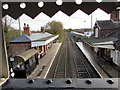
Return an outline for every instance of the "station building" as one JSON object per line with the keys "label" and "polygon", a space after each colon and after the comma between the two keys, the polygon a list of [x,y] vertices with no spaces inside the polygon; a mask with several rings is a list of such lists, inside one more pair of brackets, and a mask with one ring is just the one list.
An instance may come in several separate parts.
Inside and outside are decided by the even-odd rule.
{"label": "station building", "polygon": [[49,33],[45,32],[44,28],[42,27],[41,26],[41,31],[37,33],[31,33],[29,25],[24,24],[24,34],[15,39],[11,41],[10,42],[10,47],[12,55],[12,60],[13,58],[12,62],[10,57],[11,65],[11,67],[13,70],[15,74],[14,78],[27,78],[27,75],[30,75],[39,64],[39,58],[42,58],[47,52],[47,50],[51,48],[54,43],[54,42],[58,37],[58,35],[53,35]]}
{"label": "station building", "polygon": [[45,32],[44,28],[42,27],[41,26],[41,31],[38,33],[31,33],[29,25],[24,24],[24,34],[19,37],[15,39],[10,41],[10,45],[12,56],[13,57],[17,55],[21,54],[26,51],[30,49],[34,49],[33,48],[37,50],[39,56],[44,53],[46,53],[49,48],[52,47],[53,41],[57,39],[59,36],[57,35],[53,35],[49,33]]}
{"label": "station building", "polygon": [[88,45],[96,52],[98,56],[102,57],[103,59],[111,62],[111,61],[115,63],[118,66],[120,66],[120,19],[118,18],[119,16],[119,12],[117,11],[113,11],[111,14],[111,20],[108,20],[96,21],[94,28],[94,34],[88,39],[84,39],[84,42]]}

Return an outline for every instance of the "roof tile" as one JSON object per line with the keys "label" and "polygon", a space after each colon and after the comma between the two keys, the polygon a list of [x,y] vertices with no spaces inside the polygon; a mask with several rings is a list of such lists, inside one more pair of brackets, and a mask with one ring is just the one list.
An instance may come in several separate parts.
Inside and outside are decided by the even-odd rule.
{"label": "roof tile", "polygon": [[53,35],[46,32],[44,33],[32,33],[29,35],[24,34],[17,38],[11,41],[10,42],[10,43],[14,43],[25,42],[30,42],[38,40],[40,41],[41,39],[46,38],[52,36],[53,36]]}

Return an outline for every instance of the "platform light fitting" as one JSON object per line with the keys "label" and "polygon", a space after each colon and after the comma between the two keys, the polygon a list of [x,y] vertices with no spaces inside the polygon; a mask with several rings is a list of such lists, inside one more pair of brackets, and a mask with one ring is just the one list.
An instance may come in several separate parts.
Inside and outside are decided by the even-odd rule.
{"label": "platform light fitting", "polygon": [[21,3],[20,6],[20,8],[24,9],[26,6],[26,4],[25,3]]}
{"label": "platform light fitting", "polygon": [[80,5],[82,2],[82,0],[75,0],[76,4]]}
{"label": "platform light fitting", "polygon": [[9,5],[7,4],[3,4],[3,9],[7,10],[9,7]]}
{"label": "platform light fitting", "polygon": [[95,0],[99,3],[101,3],[103,1],[101,0]]}
{"label": "platform light fitting", "polygon": [[38,4],[38,5],[40,8],[44,6],[44,2],[42,1],[41,0]]}
{"label": "platform light fitting", "polygon": [[57,0],[56,3],[56,4],[60,6],[61,4],[62,6],[63,2],[62,0]]}

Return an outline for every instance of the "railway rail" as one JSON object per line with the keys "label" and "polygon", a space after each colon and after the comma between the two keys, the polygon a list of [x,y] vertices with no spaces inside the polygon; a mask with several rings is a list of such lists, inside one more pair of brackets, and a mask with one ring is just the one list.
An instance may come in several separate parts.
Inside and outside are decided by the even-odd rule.
{"label": "railway rail", "polygon": [[64,41],[63,42],[60,50],[54,61],[52,66],[47,76],[47,78],[100,78],[100,77],[94,69],[90,64],[87,59],[82,52],[76,45],[74,40],[69,33],[67,33]]}
{"label": "railway rail", "polygon": [[[58,60],[57,66],[56,66],[55,73],[54,73],[54,78],[66,78],[66,59],[65,58],[66,58],[63,53],[61,53],[59,59]],[[63,59],[62,60],[60,60],[60,57],[63,57]],[[63,56],[64,56],[64,57]]]}
{"label": "railway rail", "polygon": [[[72,47],[73,57],[74,57],[74,62],[76,67],[77,74],[78,76],[77,76],[78,78],[91,78],[92,77],[87,67],[86,63],[84,61],[86,59],[85,56],[82,54],[82,52],[79,53],[75,53],[75,51],[74,50],[78,50],[78,48],[75,48],[75,45],[73,44],[74,45],[74,50],[73,49]],[[72,38],[70,38],[72,42],[71,43],[75,43],[75,41]],[[80,57],[78,57],[80,55]],[[80,51],[80,50],[79,50]]]}

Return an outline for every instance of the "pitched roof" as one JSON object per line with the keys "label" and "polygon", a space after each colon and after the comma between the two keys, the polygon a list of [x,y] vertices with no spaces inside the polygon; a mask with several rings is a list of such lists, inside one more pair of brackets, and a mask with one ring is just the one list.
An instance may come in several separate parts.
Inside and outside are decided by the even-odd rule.
{"label": "pitched roof", "polygon": [[45,39],[43,39],[54,35],[51,34],[46,32],[44,33],[32,33],[29,35],[24,34],[17,38],[11,41],[10,42],[10,43],[14,43],[25,42],[30,42],[38,40],[41,40],[41,38],[43,42]]}
{"label": "pitched roof", "polygon": [[56,36],[57,35],[53,35],[51,36],[50,36],[43,38],[36,40],[33,41],[45,41]]}
{"label": "pitched roof", "polygon": [[28,35],[24,34],[19,37],[15,39],[10,41],[10,43],[21,42],[31,42],[31,40]]}
{"label": "pitched roof", "polygon": [[113,32],[112,32],[105,37],[110,37],[119,38],[120,40],[120,28],[116,28],[118,29],[114,29]]}
{"label": "pitched roof", "polygon": [[119,28],[120,26],[120,22],[112,22]]}
{"label": "pitched roof", "polygon": [[96,22],[97,24],[100,28],[101,29],[114,29],[118,27],[110,20],[104,20],[102,21],[98,21]]}
{"label": "pitched roof", "polygon": [[119,39],[115,42],[115,44],[116,47],[120,46],[120,28],[118,28],[113,31],[113,32],[106,36],[107,37],[111,37]]}
{"label": "pitched roof", "polygon": [[87,43],[91,45],[95,43],[102,43],[112,41],[113,42],[116,49],[119,49],[120,45],[120,27],[115,29],[114,28],[113,32],[110,33],[103,38],[92,38],[84,40],[87,42]]}
{"label": "pitched roof", "polygon": [[46,32],[44,33],[31,33],[30,36],[29,36],[31,41],[33,41],[44,38],[51,36],[53,35],[51,34]]}

